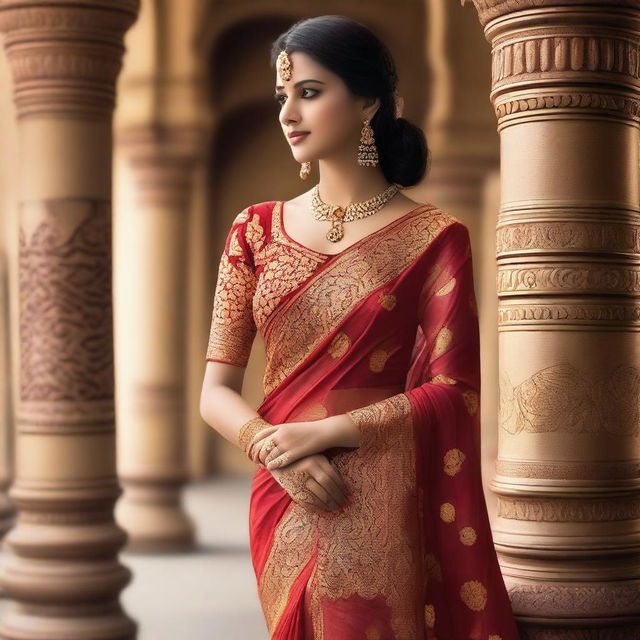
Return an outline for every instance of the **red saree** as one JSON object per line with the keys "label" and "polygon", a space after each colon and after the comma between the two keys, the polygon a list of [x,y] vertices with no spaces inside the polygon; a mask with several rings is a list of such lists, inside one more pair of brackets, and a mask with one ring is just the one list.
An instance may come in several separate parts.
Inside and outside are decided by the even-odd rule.
{"label": "red saree", "polygon": [[361,445],[356,449],[336,448],[325,452],[352,491],[353,501],[343,512],[310,512],[293,501],[265,467],[259,466],[253,478],[249,523],[252,559],[267,627],[273,640],[517,640],[516,624],[495,555],[480,474],[479,409],[480,376],[478,324],[468,229],[448,213],[429,205],[420,206],[334,256],[310,250],[289,237],[283,227],[281,202],[265,202],[247,208],[235,219],[227,238],[216,291],[207,358],[246,366],[254,334],[259,329],[266,345],[265,397],[257,412],[272,424],[319,419],[348,411],[361,432]]}

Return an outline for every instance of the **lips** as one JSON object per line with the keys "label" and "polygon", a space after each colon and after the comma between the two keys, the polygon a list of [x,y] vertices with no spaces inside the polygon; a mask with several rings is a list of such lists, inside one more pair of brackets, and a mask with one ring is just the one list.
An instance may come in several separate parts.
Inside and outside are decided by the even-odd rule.
{"label": "lips", "polygon": [[310,132],[299,132],[301,133],[290,134],[289,137],[290,143],[293,144],[297,143],[297,142],[302,140],[308,136]]}

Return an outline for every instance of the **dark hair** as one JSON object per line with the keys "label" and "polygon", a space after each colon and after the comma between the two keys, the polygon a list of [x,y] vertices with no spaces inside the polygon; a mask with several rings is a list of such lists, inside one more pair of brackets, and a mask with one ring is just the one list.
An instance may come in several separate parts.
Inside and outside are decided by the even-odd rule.
{"label": "dark hair", "polygon": [[371,121],[381,169],[387,181],[406,187],[415,185],[422,180],[428,165],[429,151],[423,130],[404,118],[395,118],[395,96],[397,81],[396,69],[391,55],[387,47],[369,28],[350,18],[339,15],[326,15],[299,20],[273,42],[271,52],[271,67],[275,70],[278,54],[285,49],[289,54],[299,50],[312,57],[319,63],[342,78],[348,88],[355,96],[380,98],[380,106]]}

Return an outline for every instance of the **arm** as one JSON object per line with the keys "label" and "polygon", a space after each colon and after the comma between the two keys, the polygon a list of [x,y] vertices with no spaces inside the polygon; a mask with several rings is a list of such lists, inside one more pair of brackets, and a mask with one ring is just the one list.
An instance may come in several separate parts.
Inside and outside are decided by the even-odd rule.
{"label": "arm", "polygon": [[234,221],[228,233],[219,265],[206,358],[207,362],[200,400],[200,413],[205,422],[218,431],[225,439],[244,450],[251,459],[248,441],[259,431],[271,425],[258,415],[241,396],[242,382],[257,329],[253,318],[252,305],[257,280],[254,269],[252,254],[245,236],[246,225],[250,211],[246,208]]}

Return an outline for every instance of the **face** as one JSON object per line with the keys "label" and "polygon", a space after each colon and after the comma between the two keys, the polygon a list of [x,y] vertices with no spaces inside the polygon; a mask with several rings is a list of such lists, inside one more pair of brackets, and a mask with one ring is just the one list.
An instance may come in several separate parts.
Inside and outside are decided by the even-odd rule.
{"label": "face", "polygon": [[[346,155],[357,162],[357,150],[364,120],[372,118],[379,105],[379,99],[375,100],[354,96],[340,77],[324,67],[304,52],[297,51],[289,54],[292,68],[291,79],[285,81],[276,73],[275,99],[280,104],[279,119],[286,140],[296,161],[302,162]],[[310,132],[304,136],[291,138],[288,134],[295,131]]]}

